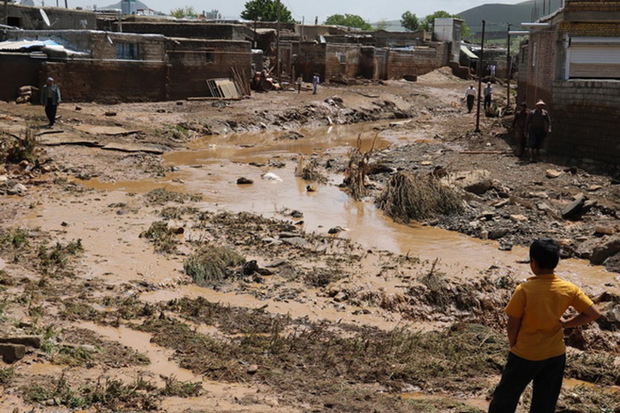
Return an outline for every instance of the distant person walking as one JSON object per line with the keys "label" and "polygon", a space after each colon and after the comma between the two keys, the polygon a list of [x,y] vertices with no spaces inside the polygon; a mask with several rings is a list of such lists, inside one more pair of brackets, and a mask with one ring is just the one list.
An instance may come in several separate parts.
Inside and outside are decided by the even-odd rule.
{"label": "distant person walking", "polygon": [[489,82],[484,90],[484,110],[486,111],[487,108],[491,106],[492,99],[493,87],[491,83]]}
{"label": "distant person walking", "polygon": [[316,95],[318,90],[318,86],[320,82],[320,79],[318,73],[315,73],[313,76],[312,80],[313,90],[313,94],[315,94]]}
{"label": "distant person walking", "polygon": [[495,64],[491,64],[489,67],[490,69],[490,73],[491,77],[495,78],[496,72],[496,66]]}
{"label": "distant person walking", "polygon": [[302,83],[303,85],[303,78],[301,75],[297,78],[296,82],[298,91],[298,94],[301,93]]}
{"label": "distant person walking", "polygon": [[515,114],[512,125],[513,129],[516,146],[516,156],[521,157],[525,151],[526,137],[526,123],[529,113],[526,102],[522,102],[519,110]]}
{"label": "distant person walking", "polygon": [[546,105],[543,100],[539,100],[536,104],[536,108],[532,111],[531,111],[527,117],[525,128],[528,134],[528,145],[530,152],[530,162],[536,162],[547,134],[551,132],[551,120],[548,111],[544,109]]}
{"label": "distant person walking", "polygon": [[61,96],[59,87],[54,83],[54,79],[52,77],[48,77],[46,83],[42,88],[40,97],[41,103],[45,108],[45,112],[49,122],[48,127],[51,128],[53,127],[55,123],[58,104],[61,102]]}
{"label": "distant person walking", "polygon": [[468,113],[471,113],[472,110],[474,105],[476,94],[476,90],[473,85],[470,85],[466,90],[465,94],[466,104],[467,102]]}

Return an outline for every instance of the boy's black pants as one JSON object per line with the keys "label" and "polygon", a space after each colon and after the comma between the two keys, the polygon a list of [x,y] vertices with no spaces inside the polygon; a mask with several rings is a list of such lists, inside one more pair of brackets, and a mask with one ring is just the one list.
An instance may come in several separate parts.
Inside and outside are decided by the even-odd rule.
{"label": "boy's black pants", "polygon": [[494,393],[489,409],[489,413],[510,413],[515,411],[520,397],[526,386],[533,380],[533,392],[530,413],[553,413],[560,393],[566,361],[566,354],[539,361],[530,361],[509,353],[507,362],[503,372],[501,380]]}

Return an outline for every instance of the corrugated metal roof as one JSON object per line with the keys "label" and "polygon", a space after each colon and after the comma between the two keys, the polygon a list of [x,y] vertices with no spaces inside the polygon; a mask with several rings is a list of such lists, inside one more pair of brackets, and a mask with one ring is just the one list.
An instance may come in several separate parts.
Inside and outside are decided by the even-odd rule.
{"label": "corrugated metal roof", "polygon": [[55,41],[50,39],[45,40],[20,40],[0,42],[0,51],[29,51],[33,49],[50,50],[58,52],[63,52],[69,55],[88,55],[89,53],[80,52],[69,49]]}
{"label": "corrugated metal roof", "polygon": [[470,58],[473,59],[478,59],[479,57],[469,50],[466,46],[462,45],[461,46],[460,48],[461,52],[462,52]]}

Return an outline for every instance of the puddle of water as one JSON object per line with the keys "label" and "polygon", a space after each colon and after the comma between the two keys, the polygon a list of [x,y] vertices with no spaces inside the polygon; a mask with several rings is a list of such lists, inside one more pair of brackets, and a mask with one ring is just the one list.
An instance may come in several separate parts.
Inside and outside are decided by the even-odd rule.
{"label": "puddle of water", "polygon": [[[304,230],[311,232],[327,233],[330,228],[338,226],[346,229],[338,235],[362,244],[367,249],[378,249],[417,256],[423,259],[433,260],[439,258],[444,264],[466,266],[466,271],[470,276],[487,269],[492,264],[515,267],[518,278],[530,277],[529,265],[516,265],[528,256],[527,249],[518,247],[509,252],[498,251],[496,242],[474,239],[461,234],[418,225],[408,226],[394,223],[371,203],[354,201],[336,186],[343,181],[341,176],[331,176],[328,185],[316,185],[317,192],[306,191],[307,182],[294,176],[298,153],[309,154],[317,149],[334,151],[334,156],[347,156],[341,145],[355,145],[359,131],[371,130],[363,134],[363,146],[371,147],[375,134],[369,125],[305,131],[306,137],[296,140],[274,141],[272,133],[241,134],[212,137],[195,143],[194,150],[165,154],[165,161],[179,170],[163,179],[131,182],[101,183],[95,179],[81,183],[87,187],[110,191],[118,190],[144,193],[152,189],[165,187],[171,190],[203,194],[201,208],[213,211],[225,210],[234,212],[249,211],[265,217],[284,217],[279,213],[284,210],[298,210],[303,212]],[[580,285],[588,285],[595,294],[604,290],[617,291],[618,287],[605,287],[605,283],[614,282],[614,275],[603,268],[588,265],[585,261],[564,260],[559,267],[559,275]],[[281,169],[251,166],[250,162],[264,163],[276,157],[285,164]],[[282,182],[264,181],[260,176],[269,170],[282,178]],[[242,176],[254,180],[253,185],[236,185],[236,179]],[[255,146],[242,147],[250,142]],[[382,145],[388,142],[379,138]],[[340,153],[332,148],[337,145]]]}

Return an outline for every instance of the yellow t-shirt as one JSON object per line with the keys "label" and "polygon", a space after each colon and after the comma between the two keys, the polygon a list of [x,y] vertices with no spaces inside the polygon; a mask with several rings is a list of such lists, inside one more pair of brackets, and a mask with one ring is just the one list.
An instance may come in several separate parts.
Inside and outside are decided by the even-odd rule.
{"label": "yellow t-shirt", "polygon": [[546,274],[532,277],[517,287],[505,310],[508,315],[522,320],[515,346],[511,347],[511,352],[522,358],[533,361],[538,361],[564,354],[565,350],[563,331],[560,319],[570,305],[578,312],[582,312],[589,308],[593,303],[577,286],[570,282],[562,280],[554,274]]}

